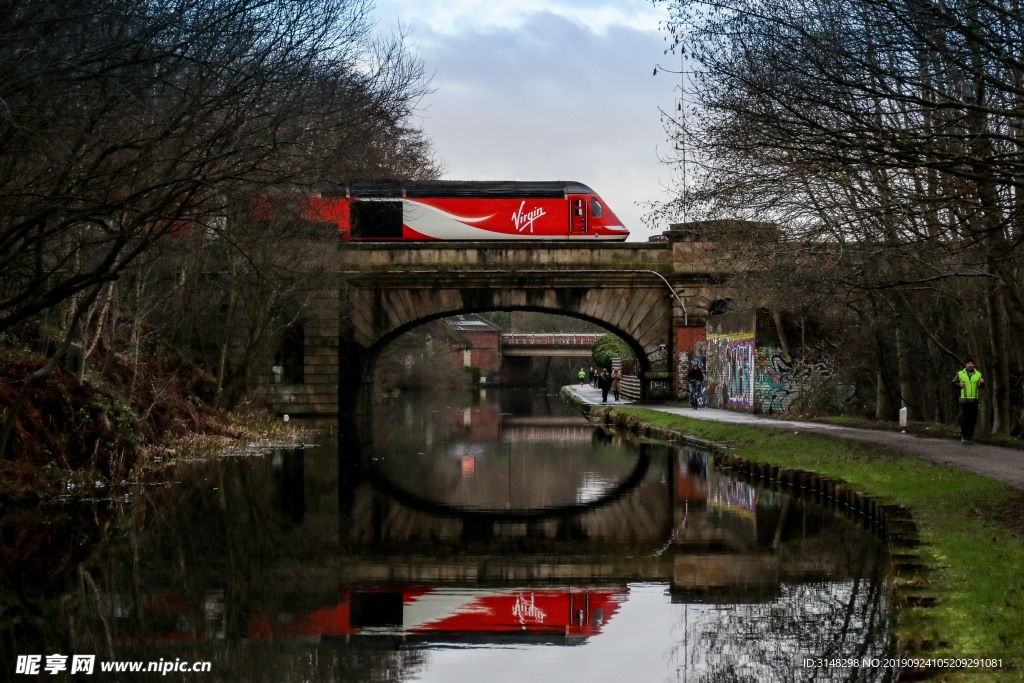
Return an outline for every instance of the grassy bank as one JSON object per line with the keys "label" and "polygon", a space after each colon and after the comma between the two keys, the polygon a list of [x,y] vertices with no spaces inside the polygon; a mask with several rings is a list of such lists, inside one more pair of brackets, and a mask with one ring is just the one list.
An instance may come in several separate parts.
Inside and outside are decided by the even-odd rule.
{"label": "grassy bank", "polygon": [[1003,668],[933,672],[931,679],[946,681],[1024,681],[1024,494],[997,481],[874,446],[818,436],[691,419],[640,408],[613,409],[611,419],[639,418],[643,423],[713,442],[745,459],[813,473],[846,482],[859,491],[906,508],[913,516],[923,545],[913,550],[928,568],[911,576],[894,576],[898,609],[896,632],[905,657],[990,657],[1003,659]]}

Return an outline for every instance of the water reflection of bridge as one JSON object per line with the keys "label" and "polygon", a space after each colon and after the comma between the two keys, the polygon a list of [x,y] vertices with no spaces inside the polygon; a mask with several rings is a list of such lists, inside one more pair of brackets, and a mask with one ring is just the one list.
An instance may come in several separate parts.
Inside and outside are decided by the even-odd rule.
{"label": "water reflection of bridge", "polygon": [[503,440],[510,441],[536,442],[541,441],[568,442],[577,442],[584,443],[592,441],[594,437],[594,427],[588,423],[577,420],[567,420],[561,417],[519,417],[501,416],[501,432]]}
{"label": "water reflection of bridge", "polygon": [[876,570],[877,554],[863,550],[871,541],[868,532],[851,533],[850,523],[825,510],[735,481],[718,472],[708,455],[645,444],[649,467],[631,490],[556,513],[520,519],[487,512],[412,506],[359,477],[350,490],[342,483],[338,517],[327,509],[321,516],[308,515],[305,523],[339,539],[346,554],[320,567],[321,579],[355,585],[376,582],[403,584],[618,584],[637,581],[665,581],[679,594],[770,596],[784,583],[846,579]]}
{"label": "water reflection of bridge", "polygon": [[[334,445],[275,454],[260,471],[224,464],[212,496],[209,483],[199,483],[161,516],[149,544],[127,555],[116,575],[98,583],[108,591],[101,602],[104,616],[89,632],[124,634],[171,646],[194,640],[220,641],[229,633],[251,642],[265,638],[347,647],[367,645],[389,651],[417,646],[418,642],[577,644],[602,631],[635,582],[667,584],[676,602],[764,603],[784,596],[786,584],[833,582],[840,603],[860,588],[852,579],[878,576],[884,563],[867,535],[830,512],[723,476],[706,454],[653,445],[642,446],[643,474],[630,489],[532,519],[512,519],[486,512],[426,509],[409,505],[378,487],[364,467],[343,468]],[[165,592],[130,590],[140,572],[149,572],[148,586],[166,586]],[[185,540],[180,529],[203,530]]]}
{"label": "water reflection of bridge", "polygon": [[486,586],[517,585],[617,585],[636,582],[668,582],[679,595],[729,596],[742,595],[741,602],[752,597],[762,599],[777,593],[780,584],[845,580],[864,575],[877,567],[873,564],[858,564],[855,559],[862,554],[852,546],[822,537],[787,540],[776,548],[688,552],[677,547],[665,553],[640,556],[595,552],[579,546],[567,545],[559,551],[553,548],[547,553],[518,558],[491,554],[464,554],[458,557],[439,558],[405,553],[365,553],[329,559],[316,567],[278,566],[280,580],[300,574],[313,585],[369,585],[380,583],[399,585],[471,585]]}
{"label": "water reflection of bridge", "polygon": [[[364,430],[340,428],[337,443],[284,456],[273,479],[276,499],[291,516],[290,535],[316,551],[315,561],[285,555],[266,565],[263,579],[268,586],[294,586],[284,600],[271,589],[262,597],[268,633],[320,637],[371,638],[381,647],[405,647],[421,636],[455,642],[523,642],[533,637],[569,645],[598,632],[634,583],[667,584],[673,600],[758,605],[792,594],[792,584],[827,583],[841,593],[858,578],[878,575],[883,565],[872,538],[828,511],[737,481],[719,471],[709,455],[656,444],[624,444],[624,438],[575,416],[552,416],[547,394],[529,392],[465,404],[431,393],[426,410],[411,409],[400,400],[376,407]],[[543,629],[513,633],[510,609],[535,607],[549,616]],[[459,622],[469,608],[480,614],[503,610],[508,623]],[[437,616],[426,627],[416,610]],[[578,605],[596,607],[579,618]],[[585,449],[561,446],[588,443]]]}

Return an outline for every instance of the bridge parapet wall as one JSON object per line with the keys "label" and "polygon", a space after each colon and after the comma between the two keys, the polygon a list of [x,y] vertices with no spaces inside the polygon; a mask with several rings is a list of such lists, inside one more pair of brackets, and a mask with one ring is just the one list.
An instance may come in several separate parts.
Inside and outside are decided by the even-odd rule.
{"label": "bridge parapet wall", "polygon": [[475,269],[483,267],[505,267],[579,270],[592,267],[608,270],[616,267],[654,269],[665,274],[677,271],[680,264],[674,264],[674,249],[670,243],[614,243],[604,242],[584,243],[576,242],[563,246],[559,243],[523,242],[509,243],[453,242],[439,243],[428,242],[424,243],[356,243],[345,245],[339,252],[339,265],[341,270],[353,269],[362,272],[399,267],[406,268],[426,267],[432,270],[440,268],[457,269]]}
{"label": "bridge parapet wall", "polygon": [[547,348],[568,347],[581,347],[590,348],[605,334],[585,333],[505,333],[500,336],[502,347],[543,347]]}

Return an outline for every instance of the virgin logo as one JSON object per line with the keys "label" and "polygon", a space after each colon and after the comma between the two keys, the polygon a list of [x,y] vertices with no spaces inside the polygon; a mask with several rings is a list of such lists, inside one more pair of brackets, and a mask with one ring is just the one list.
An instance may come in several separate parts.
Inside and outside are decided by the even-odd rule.
{"label": "virgin logo", "polygon": [[525,204],[524,200],[517,211],[512,214],[512,219],[517,231],[522,232],[527,228],[533,233],[533,226],[535,221],[547,213],[540,207],[535,208],[525,213],[523,211]]}
{"label": "virgin logo", "polygon": [[534,604],[534,594],[530,595],[529,600],[525,599],[522,594],[517,594],[515,603],[513,607],[513,616],[517,618],[521,624],[529,621],[536,623],[543,623],[547,614]]}

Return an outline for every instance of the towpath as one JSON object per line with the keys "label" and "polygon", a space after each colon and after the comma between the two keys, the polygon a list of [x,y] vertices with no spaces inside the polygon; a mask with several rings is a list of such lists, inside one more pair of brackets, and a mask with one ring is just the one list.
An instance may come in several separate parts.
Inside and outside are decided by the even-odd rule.
{"label": "towpath", "polygon": [[[1009,483],[1013,487],[1024,490],[1024,450],[975,443],[966,446],[955,439],[924,437],[892,430],[858,428],[802,421],[781,420],[743,412],[706,408],[696,409],[657,405],[633,404],[641,407],[695,419],[734,423],[766,428],[820,434],[874,444],[910,454],[935,463],[946,464]],[[582,402],[593,405],[602,404],[600,391],[587,385],[567,386]],[[610,398],[607,406],[630,405],[629,401],[614,402]]]}

